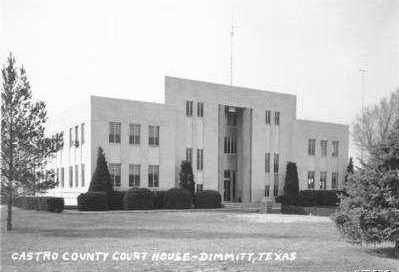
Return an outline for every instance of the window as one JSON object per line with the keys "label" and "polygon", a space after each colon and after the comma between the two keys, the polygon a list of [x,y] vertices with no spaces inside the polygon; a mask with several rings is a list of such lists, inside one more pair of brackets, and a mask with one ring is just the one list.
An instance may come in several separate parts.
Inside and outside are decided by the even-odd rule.
{"label": "window", "polygon": [[72,130],[72,128],[70,128],[69,131],[69,146],[72,147],[73,145]]}
{"label": "window", "polygon": [[84,187],[85,185],[85,165],[83,164],[81,164],[81,186]]}
{"label": "window", "polygon": [[333,149],[332,156],[334,157],[338,157],[339,147],[339,142],[337,141],[333,141],[332,144],[333,145]]}
{"label": "window", "polygon": [[[59,183],[59,169],[58,167],[56,170],[56,182]],[[57,185],[59,186],[60,184]]]}
{"label": "window", "polygon": [[270,153],[265,153],[265,171],[266,173],[270,173]]}
{"label": "window", "polygon": [[79,171],[78,173],[78,165],[75,165],[75,187],[78,187],[79,183],[77,182],[79,182],[78,175]]}
{"label": "window", "polygon": [[279,171],[279,155],[278,153],[274,153],[274,173],[278,173]]}
{"label": "window", "polygon": [[60,176],[61,182],[61,187],[64,187],[65,183],[64,184],[65,181],[64,176],[65,178],[64,173],[64,167],[62,167],[61,170],[61,178]]}
{"label": "window", "polygon": [[78,126],[75,126],[75,142],[74,143],[77,148],[79,142],[78,131]]}
{"label": "window", "polygon": [[320,190],[326,190],[326,184],[327,176],[327,172],[323,171],[321,172],[320,173]]}
{"label": "window", "polygon": [[149,145],[158,146],[159,144],[159,126],[149,126]]}
{"label": "window", "polygon": [[138,164],[129,164],[129,187],[139,187],[140,185],[140,170],[141,166]]}
{"label": "window", "polygon": [[227,126],[237,126],[237,118],[236,109],[235,107],[225,106],[225,117]]}
{"label": "window", "polygon": [[111,181],[114,187],[120,187],[121,185],[121,164],[110,164],[110,171]]}
{"label": "window", "polygon": [[274,176],[274,187],[273,194],[276,198],[278,196],[279,188],[279,177],[278,173],[275,173]]}
{"label": "window", "polygon": [[192,116],[193,114],[193,101],[186,101],[186,115],[188,116]]}
{"label": "window", "polygon": [[191,164],[192,162],[192,153],[193,149],[191,148],[186,148],[186,160],[190,162]]}
{"label": "window", "polygon": [[315,177],[315,172],[313,171],[309,171],[308,174],[308,189],[314,189]]}
{"label": "window", "polygon": [[265,185],[265,192],[264,196],[267,197],[271,196],[270,195],[270,185]]}
{"label": "window", "polygon": [[224,137],[224,153],[227,154],[235,154],[237,151],[237,146],[236,137],[234,136],[228,136]]}
{"label": "window", "polygon": [[86,124],[82,123],[81,126],[81,144],[84,144],[85,140],[84,129],[84,125]]}
{"label": "window", "polygon": [[265,113],[265,123],[270,125],[271,121],[271,111],[269,110],[268,109]]}
{"label": "window", "polygon": [[199,192],[203,191],[203,184],[196,184],[196,191]]}
{"label": "window", "polygon": [[203,170],[203,149],[197,149],[197,169],[199,170]]}
{"label": "window", "polygon": [[280,112],[276,112],[274,113],[274,117],[275,125],[279,126],[278,125],[280,124]]}
{"label": "window", "polygon": [[321,150],[321,156],[323,157],[327,156],[327,140],[321,140],[320,144]]}
{"label": "window", "polygon": [[69,187],[73,187],[73,168],[71,165],[69,168]]}
{"label": "window", "polygon": [[119,122],[110,122],[109,125],[110,125],[109,130],[109,143],[120,143],[121,135],[121,123]]}
{"label": "window", "polygon": [[130,124],[129,127],[129,144],[140,144],[140,132],[141,128],[140,124]]}
{"label": "window", "polygon": [[159,166],[157,165],[149,165],[148,174],[148,187],[159,187]]}
{"label": "window", "polygon": [[315,144],[316,140],[314,139],[309,139],[308,142],[308,155],[315,155]]}
{"label": "window", "polygon": [[332,173],[331,188],[333,189],[337,189],[338,187],[338,172],[334,172]]}
{"label": "window", "polygon": [[203,117],[204,111],[204,103],[202,102],[198,102],[197,105],[197,116],[199,117]]}

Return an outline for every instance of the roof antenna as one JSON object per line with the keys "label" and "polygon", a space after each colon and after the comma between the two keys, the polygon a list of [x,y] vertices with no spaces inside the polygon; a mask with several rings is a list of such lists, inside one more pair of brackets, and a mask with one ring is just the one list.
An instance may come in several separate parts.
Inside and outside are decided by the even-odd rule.
{"label": "roof antenna", "polygon": [[233,44],[234,32],[235,28],[237,28],[239,27],[234,25],[234,21],[233,8],[232,9],[231,27],[230,34],[230,85],[233,85]]}

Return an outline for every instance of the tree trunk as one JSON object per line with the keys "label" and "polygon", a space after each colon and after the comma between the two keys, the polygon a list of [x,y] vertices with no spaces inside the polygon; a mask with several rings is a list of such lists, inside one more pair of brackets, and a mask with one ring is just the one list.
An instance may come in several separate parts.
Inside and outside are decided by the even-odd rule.
{"label": "tree trunk", "polygon": [[12,189],[10,189],[9,192],[8,206],[7,223],[7,231],[11,231],[12,229],[12,204],[13,198],[12,193]]}
{"label": "tree trunk", "polygon": [[399,239],[395,241],[394,256],[399,259]]}

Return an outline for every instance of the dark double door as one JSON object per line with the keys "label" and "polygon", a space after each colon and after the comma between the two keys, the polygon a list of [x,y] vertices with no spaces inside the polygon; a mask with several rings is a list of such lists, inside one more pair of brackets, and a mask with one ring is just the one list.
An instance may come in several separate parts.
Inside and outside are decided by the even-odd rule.
{"label": "dark double door", "polygon": [[223,201],[233,201],[235,200],[236,190],[236,172],[235,170],[227,169],[225,170],[224,171],[224,186]]}

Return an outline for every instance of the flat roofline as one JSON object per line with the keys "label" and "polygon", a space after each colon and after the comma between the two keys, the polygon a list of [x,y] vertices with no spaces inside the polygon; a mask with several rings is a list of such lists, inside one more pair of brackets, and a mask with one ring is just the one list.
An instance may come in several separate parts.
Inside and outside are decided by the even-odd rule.
{"label": "flat roofline", "polygon": [[337,126],[344,127],[349,129],[349,125],[348,124],[338,123],[328,122],[313,120],[300,119],[296,119],[296,121],[301,122],[313,123],[323,125],[327,125],[331,126],[332,125]]}
{"label": "flat roofline", "polygon": [[183,78],[170,76],[165,76],[165,81],[169,80],[169,79],[181,81],[186,81],[191,82],[197,84],[205,84],[217,86],[226,88],[230,88],[232,90],[236,90],[238,89],[242,91],[246,91],[262,93],[262,94],[266,93],[278,95],[282,95],[295,98],[295,100],[297,96],[293,94],[286,93],[259,89],[252,88],[234,85],[230,85],[205,81],[196,80]]}
{"label": "flat roofline", "polygon": [[121,98],[110,97],[94,95],[90,95],[90,99],[93,98],[98,99],[111,100],[122,101],[130,103],[136,103],[147,104],[155,106],[165,106],[163,107],[173,108],[173,106],[164,103],[156,102],[150,102],[146,101],[129,99]]}

